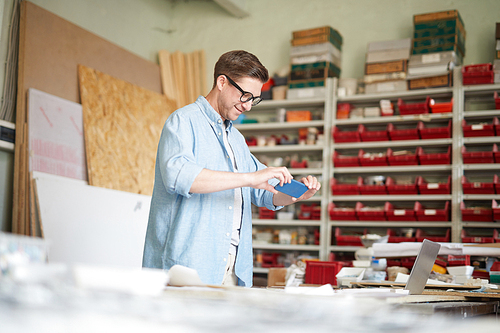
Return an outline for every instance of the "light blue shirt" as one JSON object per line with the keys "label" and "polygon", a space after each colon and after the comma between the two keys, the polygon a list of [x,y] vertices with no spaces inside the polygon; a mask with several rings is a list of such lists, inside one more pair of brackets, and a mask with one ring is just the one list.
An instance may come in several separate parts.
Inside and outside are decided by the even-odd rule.
{"label": "light blue shirt", "polygon": [[[196,269],[202,281],[207,284],[221,284],[227,262],[233,227],[234,189],[206,194],[189,193],[189,191],[196,177],[203,168],[218,171],[234,171],[223,141],[224,125],[221,118],[204,97],[200,96],[195,103],[186,106],[171,114],[164,125],[158,147],[155,170],[155,181],[146,236],[143,258],[143,267],[167,269],[177,264]],[[273,193],[244,186],[242,190],[243,206],[240,240],[235,265],[235,272],[242,286],[252,286],[253,270],[251,203],[274,210],[280,209],[272,204]],[[254,172],[266,167],[251,154],[241,133],[229,123],[227,130],[228,138],[240,173]]]}

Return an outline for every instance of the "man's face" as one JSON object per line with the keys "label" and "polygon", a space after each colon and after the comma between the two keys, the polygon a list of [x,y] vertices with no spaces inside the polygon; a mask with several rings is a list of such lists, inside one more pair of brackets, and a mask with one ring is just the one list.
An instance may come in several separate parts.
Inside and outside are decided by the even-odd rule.
{"label": "man's face", "polygon": [[[218,84],[221,84],[221,98],[219,104],[219,112],[224,120],[228,119],[232,121],[236,120],[242,113],[251,109],[252,105],[252,101],[244,102],[246,103],[241,102],[240,98],[242,94],[236,87],[232,85],[224,75],[220,75],[219,80],[224,79]],[[255,96],[260,96],[263,84],[257,79],[247,77],[243,77],[234,82],[243,90],[251,93]]]}

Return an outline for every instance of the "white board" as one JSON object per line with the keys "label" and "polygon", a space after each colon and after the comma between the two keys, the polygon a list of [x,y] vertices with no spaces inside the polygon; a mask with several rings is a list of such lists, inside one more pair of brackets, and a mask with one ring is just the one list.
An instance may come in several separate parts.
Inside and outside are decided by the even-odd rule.
{"label": "white board", "polygon": [[83,130],[82,105],[30,88],[29,93],[28,122],[29,132],[30,167],[30,171],[38,171],[78,179],[86,180],[87,176]]}
{"label": "white board", "polygon": [[84,181],[57,176],[39,172],[34,172],[33,176],[36,182],[38,199],[40,204],[40,213],[44,231],[44,236],[48,243],[48,260],[52,263],[56,262],[70,264],[82,263],[87,264],[120,267],[141,267],[144,242],[150,207],[151,197],[143,195],[90,186]]}

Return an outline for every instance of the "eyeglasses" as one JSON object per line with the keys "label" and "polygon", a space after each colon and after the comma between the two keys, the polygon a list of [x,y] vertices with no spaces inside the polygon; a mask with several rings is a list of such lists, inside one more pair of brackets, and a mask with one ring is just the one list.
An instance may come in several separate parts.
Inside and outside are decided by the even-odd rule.
{"label": "eyeglasses", "polygon": [[261,96],[253,96],[252,92],[247,92],[245,91],[237,84],[230,78],[226,75],[224,74],[220,74],[225,76],[232,85],[240,91],[242,95],[241,94],[240,100],[243,104],[247,102],[252,101],[252,106],[255,106],[261,102],[262,100]]}

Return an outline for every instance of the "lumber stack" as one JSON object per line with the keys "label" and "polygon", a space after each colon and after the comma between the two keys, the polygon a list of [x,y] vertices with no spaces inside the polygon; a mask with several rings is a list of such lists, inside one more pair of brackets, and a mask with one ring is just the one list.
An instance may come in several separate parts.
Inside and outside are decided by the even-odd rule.
{"label": "lumber stack", "polygon": [[159,59],[163,92],[169,99],[175,101],[177,108],[179,108],[195,101],[199,95],[205,95],[207,85],[206,78],[206,67],[205,54],[204,50],[200,50],[189,53],[184,53],[177,51],[171,53],[166,50],[159,50]]}

